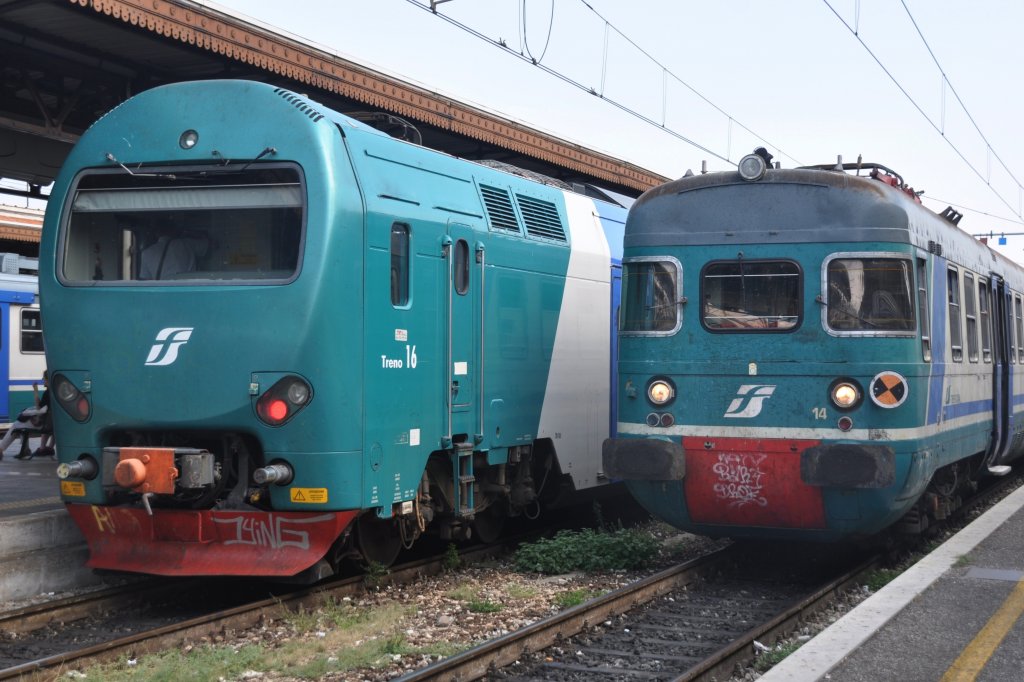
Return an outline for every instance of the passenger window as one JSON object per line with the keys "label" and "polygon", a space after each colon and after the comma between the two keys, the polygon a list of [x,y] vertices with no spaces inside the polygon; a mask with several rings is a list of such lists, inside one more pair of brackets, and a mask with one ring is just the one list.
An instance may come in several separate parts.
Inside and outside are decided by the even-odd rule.
{"label": "passenger window", "polygon": [[1024,310],[1022,310],[1022,300],[1020,294],[1015,297],[1015,318],[1016,337],[1018,341],[1017,349],[1019,362],[1024,364]]}
{"label": "passenger window", "polygon": [[947,272],[947,289],[950,335],[950,345],[953,361],[962,363],[963,355],[961,318],[960,309],[960,292],[958,271],[950,268]]}
{"label": "passenger window", "polygon": [[643,257],[624,261],[623,270],[619,330],[626,333],[666,334],[675,332],[680,325],[679,312],[679,302],[681,298],[681,265],[673,259]]}
{"label": "passenger window", "polygon": [[390,282],[391,302],[393,306],[408,306],[410,298],[410,262],[409,258],[410,250],[410,233],[409,226],[401,223],[395,223],[391,228],[390,251]]}
{"label": "passenger window", "polygon": [[1009,362],[1016,365],[1017,345],[1017,340],[1014,322],[1014,316],[1013,303],[1014,297],[1011,295],[1008,303],[1005,308],[1006,318],[1006,327],[1009,340]]}
{"label": "passenger window", "polygon": [[928,304],[928,280],[927,261],[922,258],[917,258],[918,303],[923,360],[930,363],[932,359],[930,331],[930,318]]}
{"label": "passenger window", "polygon": [[885,333],[901,332],[908,336],[916,332],[912,288],[911,264],[908,260],[896,258],[858,257],[839,257],[829,260],[826,267],[827,305],[827,328],[838,332]]}
{"label": "passenger window", "polygon": [[40,315],[39,309],[22,309],[21,314],[21,353],[42,353],[44,350],[43,337],[41,326]]}
{"label": "passenger window", "polygon": [[974,277],[972,273],[964,272],[964,296],[963,303],[965,312],[967,341],[968,360],[973,363],[978,361],[978,340],[977,336],[978,330],[976,311],[976,295],[974,283]]}
{"label": "passenger window", "polygon": [[978,285],[979,319],[981,334],[981,344],[982,358],[984,362],[989,363],[992,361],[991,350],[991,321],[989,309],[990,301],[990,290],[988,280],[979,278]]}
{"label": "passenger window", "polygon": [[469,288],[469,249],[467,241],[463,239],[458,239],[455,245],[454,272],[454,286],[457,294],[461,295],[465,295]]}
{"label": "passenger window", "polygon": [[793,261],[748,261],[741,259],[711,263],[704,267],[701,277],[702,323],[711,332],[779,332],[790,331],[798,327],[802,317],[802,278],[799,266]]}

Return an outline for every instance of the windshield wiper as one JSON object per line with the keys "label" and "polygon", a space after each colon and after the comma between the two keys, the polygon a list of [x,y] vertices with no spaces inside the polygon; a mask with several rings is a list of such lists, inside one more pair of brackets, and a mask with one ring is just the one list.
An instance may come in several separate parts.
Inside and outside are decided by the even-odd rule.
{"label": "windshield wiper", "polygon": [[818,295],[815,300],[818,303],[826,307],[827,310],[837,312],[873,328],[878,328],[879,325],[861,317],[846,306],[838,307],[830,306],[824,298],[820,295]]}
{"label": "windshield wiper", "polygon": [[105,158],[109,161],[114,163],[121,167],[125,172],[134,177],[153,177],[174,180],[177,178],[174,174],[158,173],[134,172],[118,160],[113,154],[109,152],[105,154]]}

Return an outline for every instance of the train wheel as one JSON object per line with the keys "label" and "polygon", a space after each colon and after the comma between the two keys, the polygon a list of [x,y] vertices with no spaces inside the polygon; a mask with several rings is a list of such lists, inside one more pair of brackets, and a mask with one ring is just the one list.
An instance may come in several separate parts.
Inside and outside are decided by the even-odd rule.
{"label": "train wheel", "polygon": [[393,564],[402,547],[401,539],[394,519],[380,519],[373,510],[358,516],[356,523],[356,531],[360,553],[367,562],[371,562],[386,566]]}
{"label": "train wheel", "polygon": [[504,502],[496,502],[475,514],[473,522],[473,533],[483,543],[491,543],[497,540],[500,536],[507,518],[506,506]]}

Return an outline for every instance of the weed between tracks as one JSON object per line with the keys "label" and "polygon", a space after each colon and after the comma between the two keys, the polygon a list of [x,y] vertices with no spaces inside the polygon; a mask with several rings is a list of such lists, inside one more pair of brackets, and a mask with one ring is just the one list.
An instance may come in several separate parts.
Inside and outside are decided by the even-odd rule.
{"label": "weed between tracks", "polygon": [[[547,574],[538,574],[536,560],[528,571],[517,573],[509,564],[451,568],[445,573],[407,585],[388,585],[369,579],[365,596],[337,600],[327,597],[319,608],[299,612],[245,632],[231,633],[185,647],[181,652],[169,652],[87,669],[85,679],[123,682],[127,680],[285,682],[301,680],[381,682],[529,624],[558,611],[569,608],[675,562],[709,551],[710,541],[683,535],[659,523],[640,530],[586,531],[560,534],[544,543],[522,547],[514,562],[550,550],[558,559],[546,565]],[[599,562],[573,560],[571,555],[601,557]],[[584,573],[580,568],[609,567],[597,573]]]}

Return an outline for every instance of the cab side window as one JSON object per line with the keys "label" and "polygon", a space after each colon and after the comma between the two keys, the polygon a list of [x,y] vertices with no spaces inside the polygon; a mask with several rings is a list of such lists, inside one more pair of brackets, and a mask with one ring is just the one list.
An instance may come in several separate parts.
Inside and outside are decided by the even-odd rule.
{"label": "cab side window", "polygon": [[408,225],[400,223],[394,223],[391,229],[390,248],[390,286],[391,302],[393,306],[398,307],[408,306],[410,299],[410,229]]}

